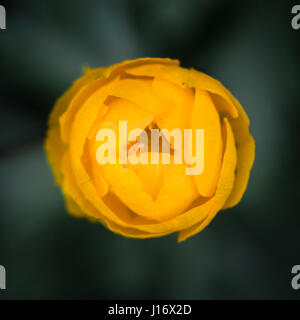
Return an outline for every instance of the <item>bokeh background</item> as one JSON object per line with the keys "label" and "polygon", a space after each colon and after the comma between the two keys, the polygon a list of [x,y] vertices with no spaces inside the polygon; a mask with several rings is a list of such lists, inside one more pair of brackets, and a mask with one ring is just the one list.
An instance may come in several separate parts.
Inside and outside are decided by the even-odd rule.
{"label": "bokeh background", "polygon": [[[291,267],[300,263],[299,156],[300,82],[300,30],[296,31],[291,28],[291,7],[297,3],[288,1],[152,0],[113,0],[107,1],[91,0],[1,1],[7,12],[7,30],[0,30],[0,154],[0,264],[7,268],[7,290],[0,290],[0,299],[118,299],[145,298],[196,299],[300,299],[300,292],[291,288]],[[127,239],[112,233],[100,225],[71,217],[66,213],[60,189],[56,187],[43,148],[47,117],[56,98],[80,75],[82,66],[104,66],[124,60],[144,56],[179,58],[185,67],[194,67],[220,80],[241,101],[251,120],[251,129],[256,141],[256,159],[247,191],[239,205],[232,209],[220,212],[214,221],[201,233],[180,244],[176,243],[176,235],[156,239],[142,240]]]}

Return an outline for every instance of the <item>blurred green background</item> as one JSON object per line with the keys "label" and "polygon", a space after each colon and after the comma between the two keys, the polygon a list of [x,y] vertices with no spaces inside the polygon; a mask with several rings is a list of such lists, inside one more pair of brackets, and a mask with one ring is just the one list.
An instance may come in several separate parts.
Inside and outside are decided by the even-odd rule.
{"label": "blurred green background", "polygon": [[[30,1],[1,1],[7,12],[7,30],[0,30],[0,103],[1,107],[0,128],[0,264],[7,268],[7,290],[0,290],[0,299],[50,299],[97,298],[102,299],[129,298],[210,299],[300,299],[300,292],[291,288],[291,267],[300,263],[299,171],[300,67],[300,30],[296,31],[291,28],[291,9],[295,2],[284,1],[156,0],[70,1],[66,0]],[[240,100],[251,120],[251,129],[256,141],[256,159],[247,191],[239,205],[232,209],[220,212],[214,221],[203,232],[180,244],[176,243],[176,235],[146,240],[127,239],[112,233],[100,225],[69,216],[65,211],[61,191],[55,185],[43,148],[47,117],[55,100],[81,73],[82,66],[104,66],[124,60],[143,56],[179,58],[185,67],[194,67],[218,79]]]}

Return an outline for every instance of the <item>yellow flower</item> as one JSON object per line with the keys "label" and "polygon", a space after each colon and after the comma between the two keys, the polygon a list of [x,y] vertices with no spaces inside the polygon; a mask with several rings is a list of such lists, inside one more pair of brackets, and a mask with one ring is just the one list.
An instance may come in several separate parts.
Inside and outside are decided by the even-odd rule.
{"label": "yellow flower", "polygon": [[[240,104],[221,83],[205,74],[192,69],[181,68],[177,60],[154,58],[143,58],[123,62],[106,68],[86,69],[84,75],[73,83],[63,96],[59,98],[49,118],[45,149],[57,183],[62,189],[68,211],[75,216],[88,218],[94,221],[99,221],[112,231],[128,237],[141,238],[157,237],[177,232],[179,242],[199,232],[207,226],[221,209],[230,208],[239,202],[246,188],[250,172],[254,159],[254,141],[249,131],[249,119]],[[204,171],[197,175],[187,175],[185,169],[190,166],[184,160],[184,164],[119,164],[99,164],[96,155],[103,142],[96,138],[100,128],[109,128],[118,135],[120,121],[127,121],[128,130],[137,128],[148,129],[204,129]],[[126,140],[126,144],[130,148],[132,142]],[[174,144],[169,138],[169,143],[172,149]],[[191,148],[195,149],[195,139]],[[151,157],[151,149],[146,155]],[[118,140],[116,150],[120,147]]]}

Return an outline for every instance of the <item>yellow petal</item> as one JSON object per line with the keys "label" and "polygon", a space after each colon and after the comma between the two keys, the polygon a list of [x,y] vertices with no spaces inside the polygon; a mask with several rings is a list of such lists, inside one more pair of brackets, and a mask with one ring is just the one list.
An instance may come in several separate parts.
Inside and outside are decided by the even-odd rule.
{"label": "yellow petal", "polygon": [[191,69],[182,68],[178,66],[174,65],[150,64],[148,65],[141,65],[133,67],[129,67],[126,71],[127,74],[138,76],[145,76],[158,78],[167,80],[180,86],[184,88],[198,88],[209,91],[213,94],[213,99],[215,99],[215,95],[219,96],[218,101],[222,101],[222,104],[218,104],[220,107],[220,111],[228,113],[231,117],[237,117],[238,113],[236,108],[221,83],[213,78],[201,72]]}
{"label": "yellow petal", "polygon": [[59,185],[62,183],[62,176],[61,172],[62,158],[66,147],[61,140],[60,134],[59,119],[62,114],[67,110],[71,101],[80,89],[83,86],[91,82],[96,80],[94,79],[103,77],[100,69],[95,69],[78,79],[73,84],[57,101],[49,117],[47,135],[45,141],[45,149],[49,163],[53,171],[55,178],[56,183]]}
{"label": "yellow petal", "polygon": [[[99,112],[104,105],[103,104],[105,100],[112,90],[112,89],[119,79],[117,78],[109,82],[96,91],[85,101],[83,105],[77,113],[72,126],[70,144],[70,148],[72,163],[72,165],[76,180],[83,193],[83,194],[88,193],[91,188],[96,192],[93,184],[81,161],[87,136],[93,124],[96,120]],[[107,192],[108,188],[107,184],[103,183],[104,189],[100,191],[103,195]]]}
{"label": "yellow petal", "polygon": [[127,121],[127,128],[128,134],[131,130],[139,128],[145,129],[153,119],[153,115],[149,112],[138,105],[124,99],[116,99],[108,104],[108,111],[101,121],[106,122],[111,122],[115,123],[118,128],[119,126],[119,121]]}
{"label": "yellow petal", "polygon": [[[187,209],[194,200],[198,197],[198,193],[192,177],[185,174],[185,165],[175,165],[171,159],[171,164],[162,165],[162,185],[157,197],[154,201],[151,195],[145,191],[142,180],[137,173],[146,176],[149,164],[144,165],[144,170],[140,166],[140,171],[137,172],[129,166],[125,168],[121,165],[104,165],[102,169],[105,178],[109,183],[110,187],[114,194],[134,212],[149,219],[159,221],[164,221],[173,218]],[[160,178],[158,174],[158,180]]]}
{"label": "yellow petal", "polygon": [[159,106],[156,102],[153,96],[152,87],[152,80],[148,79],[123,79],[118,82],[111,95],[121,98],[125,99],[137,105],[142,108],[146,109],[149,112],[154,114],[160,111]]}
{"label": "yellow petal", "polygon": [[[63,113],[59,119],[60,124],[61,128],[61,138],[65,144],[69,143],[72,126],[76,115],[79,110],[85,102],[92,94],[98,90],[108,82],[104,79],[99,79],[80,88],[80,89],[76,95],[72,100],[67,110]],[[99,105],[99,101],[96,100],[93,102]]]}
{"label": "yellow petal", "polygon": [[[70,211],[74,214],[78,213],[78,217],[81,210],[84,216],[89,216],[89,215],[97,217],[98,213],[96,209],[91,205],[83,195],[76,182],[72,168],[70,153],[67,151],[64,155],[63,160],[62,171],[65,178],[64,180],[63,187],[64,194],[71,198],[76,205],[78,206],[79,210]],[[66,204],[67,208],[69,207],[68,201]],[[99,218],[101,217],[99,214]]]}
{"label": "yellow petal", "polygon": [[194,95],[192,90],[188,88],[183,88],[171,82],[164,80],[155,78],[153,81],[153,93],[155,96],[157,103],[160,107],[161,112],[157,115],[156,120],[157,125],[162,129],[164,128],[170,130],[178,127],[181,131],[190,127],[190,119],[193,106]]}
{"label": "yellow petal", "polygon": [[[103,197],[108,191],[108,185],[103,176],[102,171],[97,162],[95,148],[94,143],[96,143],[96,139],[93,135],[91,140],[87,139],[84,148],[83,154],[81,159],[85,169],[88,174],[92,179],[96,189],[100,197]],[[102,120],[104,116],[107,112],[108,108],[107,106],[103,104],[98,113],[97,118],[89,132],[95,132],[94,135],[98,134],[97,133],[94,127],[96,127],[98,123]]]}
{"label": "yellow petal", "polygon": [[223,130],[226,131],[226,144],[223,161],[220,177],[217,187],[216,195],[207,202],[210,206],[207,217],[203,220],[197,223],[191,227],[186,229],[179,232],[178,237],[178,241],[180,242],[198,233],[206,227],[212,220],[215,216],[222,208],[226,200],[230,194],[232,190],[234,183],[235,177],[234,172],[236,167],[237,157],[234,136],[231,127],[227,118],[224,118],[223,123]]}
{"label": "yellow petal", "polygon": [[174,59],[164,58],[156,58],[144,57],[146,58],[142,58],[130,60],[126,60],[120,63],[115,64],[108,67],[103,71],[103,73],[105,77],[109,77],[112,73],[116,73],[120,74],[130,67],[134,67],[142,65],[150,65],[158,63],[162,65],[179,65],[179,61]]}
{"label": "yellow petal", "polygon": [[[223,149],[221,131],[220,119],[218,113],[210,96],[206,91],[196,88],[195,95],[195,100],[191,120],[193,133],[195,133],[197,129],[204,129],[204,170],[202,174],[194,176],[197,187],[200,194],[205,197],[210,197],[215,193],[217,184],[219,178],[222,160],[222,153]],[[196,138],[193,135],[193,144],[195,145]]]}
{"label": "yellow petal", "polygon": [[161,189],[161,188],[163,181],[163,168],[161,163],[156,164],[152,164],[151,165],[150,160],[148,164],[144,164],[140,163],[132,165],[127,165],[127,169],[128,168],[132,169],[139,178],[142,184],[142,189],[152,197],[152,198],[154,202],[157,198]]}
{"label": "yellow petal", "polygon": [[237,153],[238,163],[237,161],[236,176],[235,183],[231,195],[227,200],[225,204],[223,209],[226,209],[232,207],[238,203],[242,197],[246,189],[248,182],[251,169],[254,162],[255,152],[255,143],[253,138],[249,130],[249,120],[247,115],[238,101],[227,91],[228,94],[231,98],[237,109],[239,113],[239,117],[236,119],[231,119],[230,121],[236,141]]}
{"label": "yellow petal", "polygon": [[164,236],[169,234],[173,232],[172,231],[157,233],[147,232],[139,230],[134,228],[126,227],[121,226],[110,221],[106,222],[106,227],[110,229],[112,231],[116,233],[126,237],[144,239]]}

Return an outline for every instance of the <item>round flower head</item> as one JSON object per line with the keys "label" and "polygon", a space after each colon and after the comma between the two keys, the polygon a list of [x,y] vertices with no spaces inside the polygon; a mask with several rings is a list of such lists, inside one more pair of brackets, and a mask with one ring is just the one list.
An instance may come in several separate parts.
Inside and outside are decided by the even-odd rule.
{"label": "round flower head", "polygon": [[207,226],[220,210],[234,206],[239,202],[246,188],[254,158],[254,141],[249,131],[249,119],[240,104],[221,83],[205,74],[192,69],[181,68],[177,60],[154,58],[143,58],[128,61],[105,68],[86,69],[84,75],[73,83],[63,96],[59,98],[49,118],[48,129],[45,145],[47,156],[55,176],[56,183],[62,188],[67,209],[72,215],[100,222],[112,231],[128,237],[141,238],[157,237],[177,232],[179,242],[199,232]]}

